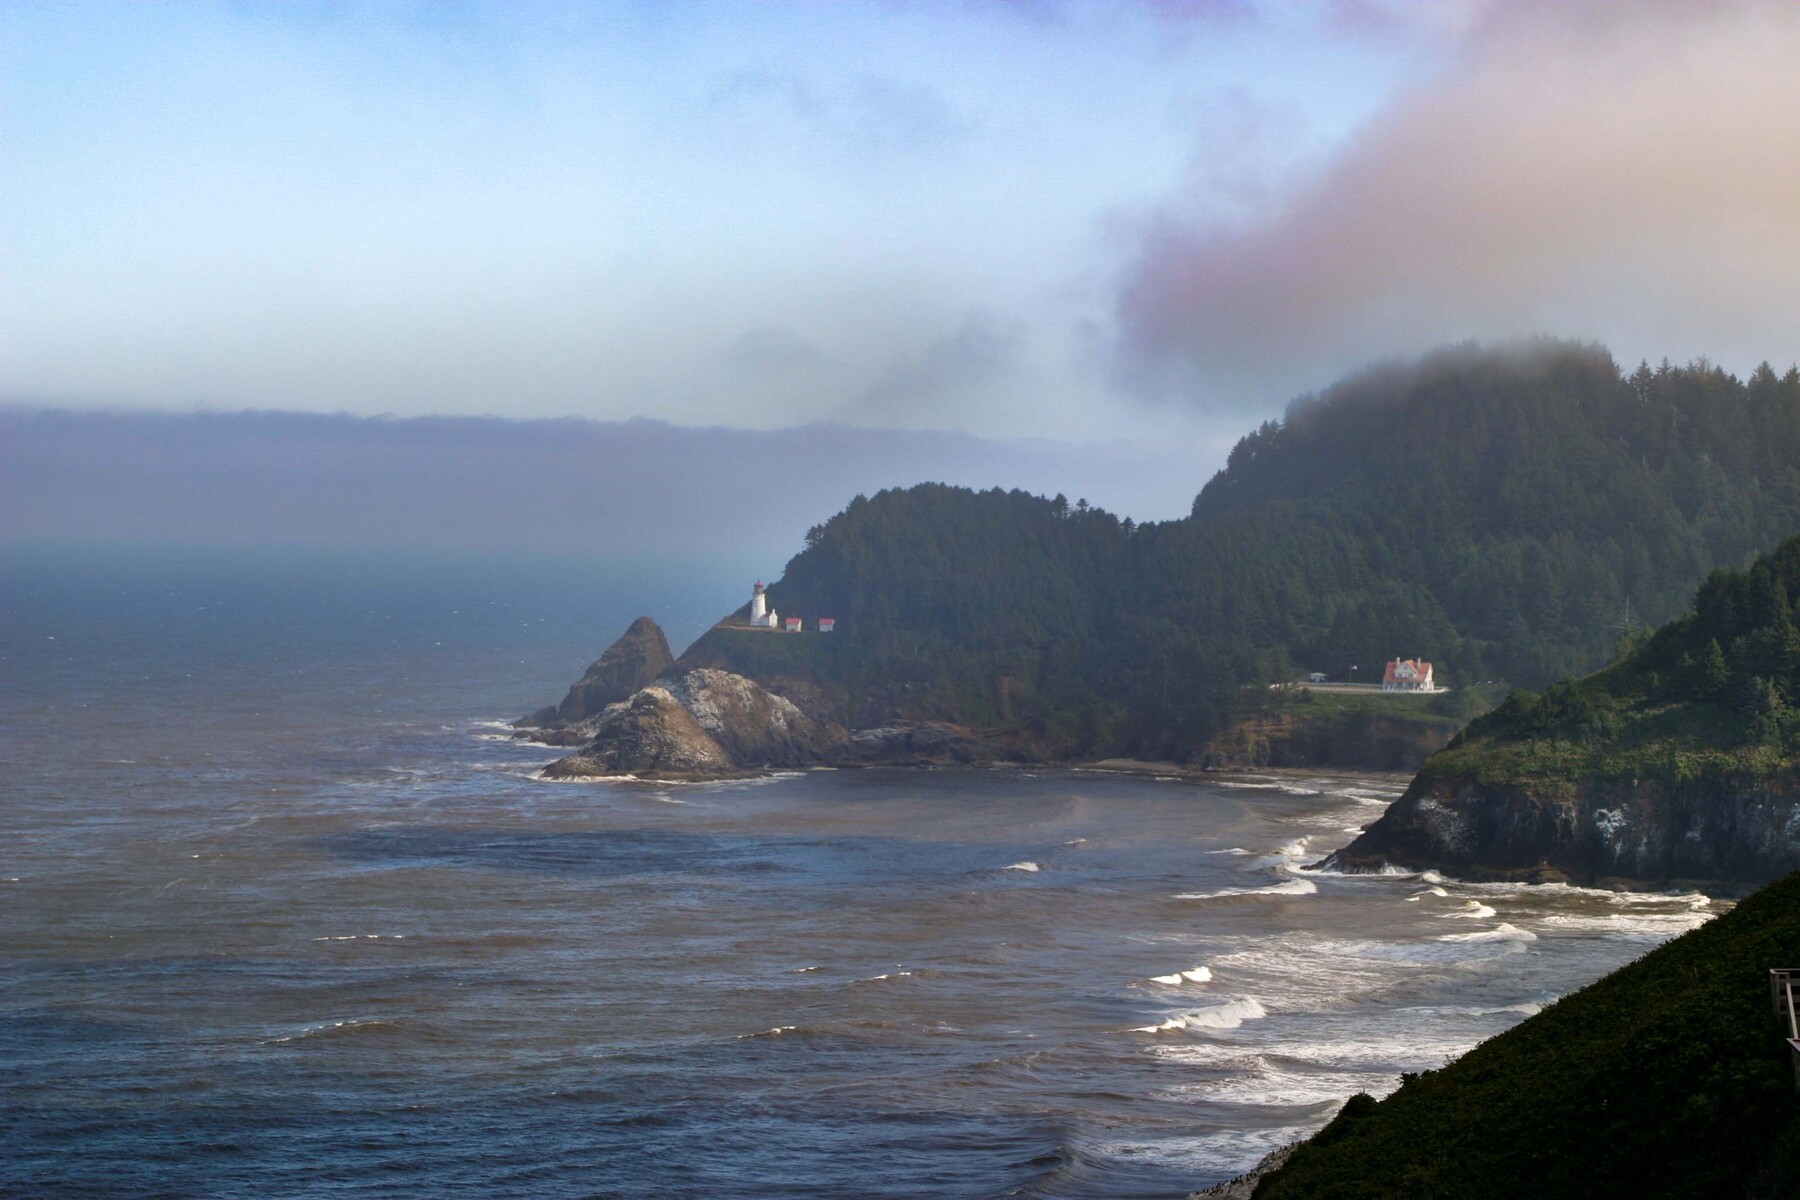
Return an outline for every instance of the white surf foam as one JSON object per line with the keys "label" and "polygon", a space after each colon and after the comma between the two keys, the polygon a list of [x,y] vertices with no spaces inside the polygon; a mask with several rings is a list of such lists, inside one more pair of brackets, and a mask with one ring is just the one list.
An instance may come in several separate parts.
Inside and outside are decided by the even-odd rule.
{"label": "white surf foam", "polygon": [[1522,929],[1505,922],[1493,929],[1461,934],[1438,935],[1434,940],[1442,942],[1474,943],[1485,942],[1529,942],[1537,940],[1537,935],[1527,930]]}
{"label": "white surf foam", "polygon": [[1177,894],[1174,898],[1181,900],[1206,900],[1233,897],[1260,897],[1273,898],[1287,896],[1311,895],[1317,893],[1317,885],[1309,879],[1291,879],[1271,886],[1259,888],[1225,888],[1210,892]]}
{"label": "white surf foam", "polygon": [[1212,980],[1212,973],[1206,966],[1202,965],[1190,969],[1170,974],[1151,977],[1149,981],[1167,986],[1179,986],[1189,983],[1203,983]]}
{"label": "white surf foam", "polygon": [[1438,915],[1447,918],[1485,919],[1497,916],[1497,910],[1477,900],[1466,900],[1463,908]]}
{"label": "white surf foam", "polygon": [[1712,918],[1709,913],[1690,911],[1668,913],[1627,912],[1604,914],[1554,914],[1543,917],[1542,922],[1546,927],[1573,932],[1588,932],[1629,937],[1665,938],[1675,936],[1698,928]]}

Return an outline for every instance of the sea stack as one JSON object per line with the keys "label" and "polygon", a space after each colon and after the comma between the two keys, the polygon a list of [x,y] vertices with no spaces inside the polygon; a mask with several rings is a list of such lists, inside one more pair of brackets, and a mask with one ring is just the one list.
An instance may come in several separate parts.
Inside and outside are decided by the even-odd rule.
{"label": "sea stack", "polygon": [[599,715],[607,706],[627,699],[661,675],[674,661],[665,634],[653,619],[643,615],[635,620],[570,689],[561,703],[555,708],[552,719],[538,724],[570,725]]}

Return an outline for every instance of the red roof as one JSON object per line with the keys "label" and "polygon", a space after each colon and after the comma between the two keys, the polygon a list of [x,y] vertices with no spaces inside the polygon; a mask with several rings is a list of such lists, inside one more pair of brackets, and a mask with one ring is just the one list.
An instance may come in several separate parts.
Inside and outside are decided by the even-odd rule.
{"label": "red roof", "polygon": [[1384,682],[1403,682],[1407,681],[1396,673],[1402,667],[1412,667],[1411,679],[1423,679],[1432,672],[1432,664],[1426,661],[1397,659],[1387,662],[1384,672]]}

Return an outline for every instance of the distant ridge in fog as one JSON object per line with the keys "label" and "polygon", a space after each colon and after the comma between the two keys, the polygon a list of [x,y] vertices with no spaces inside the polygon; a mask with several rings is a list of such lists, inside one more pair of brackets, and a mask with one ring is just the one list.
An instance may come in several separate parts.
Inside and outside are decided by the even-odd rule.
{"label": "distant ridge in fog", "polygon": [[1148,519],[1185,512],[1207,469],[1187,448],[1120,443],[1080,446],[1034,439],[998,440],[951,432],[896,431],[817,425],[770,431],[678,427],[655,421],[517,420],[472,417],[378,418],[265,411],[193,414],[0,409],[0,539],[14,541],[506,548],[588,554],[767,559],[771,573],[800,547],[803,531],[839,510],[852,495],[927,480],[1078,495]]}

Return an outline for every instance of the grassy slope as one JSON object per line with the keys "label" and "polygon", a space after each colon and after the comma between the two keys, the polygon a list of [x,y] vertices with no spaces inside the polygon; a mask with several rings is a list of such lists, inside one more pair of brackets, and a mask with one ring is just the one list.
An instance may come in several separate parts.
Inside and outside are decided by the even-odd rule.
{"label": "grassy slope", "polygon": [[1782,739],[1755,737],[1747,715],[1722,702],[1674,698],[1649,682],[1640,660],[1632,659],[1554,688],[1540,697],[1520,697],[1472,724],[1465,734],[1426,762],[1421,774],[1434,779],[1472,779],[1480,783],[1524,786],[1544,799],[1572,798],[1578,781],[1656,779],[1673,785],[1708,778],[1745,786],[1791,787],[1796,764],[1794,752]]}
{"label": "grassy slope", "polygon": [[1405,1196],[1461,1198],[1800,1196],[1800,1110],[1784,1043],[1770,1014],[1767,969],[1800,965],[1800,873],[1765,887],[1724,916],[1564,999],[1442,1069],[1410,1080],[1383,1102],[1361,1097],[1257,1189],[1257,1200],[1327,1200]]}

